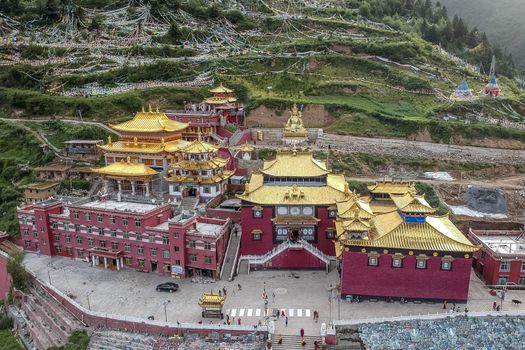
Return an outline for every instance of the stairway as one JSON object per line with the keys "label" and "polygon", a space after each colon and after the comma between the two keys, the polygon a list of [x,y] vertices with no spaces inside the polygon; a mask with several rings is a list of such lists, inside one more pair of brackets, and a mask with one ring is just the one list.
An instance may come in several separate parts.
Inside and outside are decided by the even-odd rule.
{"label": "stairway", "polygon": [[236,258],[239,250],[240,244],[241,235],[238,228],[234,228],[231,233],[229,242],[226,253],[225,259],[222,267],[220,279],[223,280],[229,280],[233,279],[234,270]]}
{"label": "stairway", "polygon": [[[316,340],[320,346],[321,343],[321,336],[306,336],[302,337],[293,335],[274,335],[272,342],[272,350],[310,350],[314,349],[314,343]],[[278,344],[279,337],[282,337],[283,341],[281,345]],[[305,347],[302,346],[303,339],[306,343]]]}
{"label": "stairway", "polygon": [[183,197],[181,202],[180,209],[180,210],[188,212],[189,211],[194,211],[195,207],[196,207],[199,201],[200,200],[196,197]]}

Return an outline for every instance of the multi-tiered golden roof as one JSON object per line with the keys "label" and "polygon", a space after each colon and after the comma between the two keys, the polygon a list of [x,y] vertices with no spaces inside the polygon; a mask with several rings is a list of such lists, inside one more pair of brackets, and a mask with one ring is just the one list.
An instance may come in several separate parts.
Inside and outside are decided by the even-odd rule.
{"label": "multi-tiered golden roof", "polygon": [[152,133],[167,132],[176,132],[185,130],[189,124],[172,120],[164,113],[159,111],[158,108],[154,112],[149,105],[149,109],[147,112],[143,110],[136,113],[133,119],[116,125],[109,125],[115,130],[126,132]]}
{"label": "multi-tiered golden roof", "polygon": [[106,176],[129,177],[150,177],[158,174],[158,172],[142,163],[131,162],[128,156],[127,161],[121,161],[113,163],[104,167],[98,168],[93,168],[90,170],[94,173]]}
{"label": "multi-tiered golden roof", "polygon": [[237,98],[233,95],[233,90],[230,89],[225,87],[221,82],[218,87],[208,90],[215,95],[214,96],[206,98],[205,101],[206,103],[214,105],[219,104],[224,104],[237,102]]}

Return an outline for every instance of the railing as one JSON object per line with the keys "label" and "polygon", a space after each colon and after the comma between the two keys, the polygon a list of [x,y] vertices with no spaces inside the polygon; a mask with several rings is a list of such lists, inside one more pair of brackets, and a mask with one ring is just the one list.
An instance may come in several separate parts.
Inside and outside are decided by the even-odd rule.
{"label": "railing", "polygon": [[314,255],[321,260],[326,264],[329,264],[330,260],[334,259],[328,256],[320,250],[304,240],[300,239],[301,240],[294,241],[288,240],[280,244],[270,251],[263,255],[245,255],[241,256],[239,260],[248,260],[250,264],[263,264],[270,260],[274,257],[279,254],[285,250],[290,248],[294,249],[305,249]]}

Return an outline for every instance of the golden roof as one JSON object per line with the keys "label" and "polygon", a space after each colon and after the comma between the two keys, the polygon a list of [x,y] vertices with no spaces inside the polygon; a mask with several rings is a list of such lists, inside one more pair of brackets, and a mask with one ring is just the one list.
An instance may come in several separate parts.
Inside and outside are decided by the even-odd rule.
{"label": "golden roof", "polygon": [[201,297],[200,296],[198,305],[202,307],[215,306],[223,306],[223,305],[225,301],[225,297],[221,295],[217,294],[209,293],[203,293]]}
{"label": "golden roof", "polygon": [[211,160],[205,161],[185,160],[175,163],[171,166],[172,168],[192,170],[205,170],[212,169],[221,168],[227,165],[228,159],[217,157]]}
{"label": "golden roof", "polygon": [[212,93],[231,93],[234,91],[230,89],[225,87],[222,82],[221,82],[219,86],[216,87],[209,90]]}
{"label": "golden roof", "polygon": [[263,168],[261,172],[269,176],[280,177],[319,177],[329,173],[326,166],[326,162],[314,159],[312,152],[308,150],[285,149],[281,149],[277,151],[276,159],[264,162]]}
{"label": "golden roof", "polygon": [[393,201],[389,200],[375,200],[375,199],[371,201],[370,200],[369,205],[374,214],[378,214],[390,212],[395,211],[397,208]]}
{"label": "golden roof", "polygon": [[181,131],[187,128],[189,124],[171,120],[165,113],[157,111],[152,111],[150,106],[147,112],[143,110],[136,113],[133,119],[116,125],[109,125],[115,130],[127,132],[141,132],[146,133],[169,132],[174,132]]}
{"label": "golden roof", "polygon": [[286,138],[303,138],[307,136],[307,131],[303,124],[302,117],[302,112],[298,110],[296,104],[294,104],[291,111],[291,115],[288,120],[284,128],[283,133]]}
{"label": "golden roof", "polygon": [[57,182],[41,182],[37,183],[34,183],[23,186],[23,188],[30,189],[40,190],[44,190],[58,186],[60,184]]}
{"label": "golden roof", "polygon": [[348,200],[340,202],[336,204],[339,218],[352,218],[369,219],[373,217],[373,212],[370,206],[370,203],[362,199],[359,199],[354,193],[354,196],[351,196]]}
{"label": "golden roof", "polygon": [[177,175],[173,175],[164,178],[169,182],[176,183],[190,183],[209,184],[213,184],[221,182],[233,176],[234,172],[233,170],[226,170],[221,174],[217,174],[209,177],[199,176]]}
{"label": "golden roof", "polygon": [[342,221],[341,226],[342,224],[342,228],[346,231],[356,232],[369,231],[371,227],[369,221],[356,218],[357,219],[346,220],[348,221]]}
{"label": "golden roof", "polygon": [[93,173],[97,173],[102,175],[113,176],[133,177],[144,176],[152,176],[158,174],[158,172],[142,163],[129,162],[129,156],[128,161],[124,162],[125,161],[116,162],[101,168],[97,168],[91,169]]}
{"label": "golden roof", "polygon": [[209,104],[219,104],[232,103],[237,101],[237,98],[233,97],[207,97],[209,98],[205,98],[205,102]]}
{"label": "golden roof", "polygon": [[249,144],[246,141],[246,143],[240,146],[238,146],[238,149],[243,152],[252,152],[256,149],[255,148],[253,145]]}
{"label": "golden roof", "polygon": [[327,174],[327,186],[281,186],[263,185],[263,174],[252,174],[250,181],[246,185],[244,193],[237,195],[237,198],[253,203],[263,205],[288,204],[331,205],[339,201],[346,199],[349,194],[345,189],[346,182],[343,175]]}
{"label": "golden roof", "polygon": [[371,193],[378,194],[384,194],[403,195],[410,192],[415,194],[416,190],[413,182],[408,182],[398,181],[400,182],[392,181],[380,181],[372,185],[368,185],[368,189]]}
{"label": "golden roof", "polygon": [[189,144],[189,142],[181,139],[163,143],[154,143],[134,142],[122,141],[112,142],[111,144],[99,145],[98,147],[103,150],[107,152],[118,152],[139,153],[143,153],[154,154],[158,153],[167,152],[171,153],[176,152],[185,147]]}
{"label": "golden roof", "polygon": [[199,154],[217,152],[219,149],[219,147],[206,142],[201,140],[199,135],[199,139],[197,139],[193,141],[188,145],[181,149],[181,152],[189,154]]}
{"label": "golden roof", "polygon": [[432,208],[425,199],[424,196],[416,195],[411,194],[413,193],[408,193],[404,195],[392,195],[390,196],[392,200],[399,210],[403,212],[412,213],[423,213],[427,214],[434,213],[437,209]]}
{"label": "golden roof", "polygon": [[369,234],[367,239],[346,239],[342,222],[336,222],[336,227],[339,239],[342,245],[353,246],[379,248],[410,249],[417,250],[434,251],[457,252],[473,252],[478,250],[479,248],[471,243],[456,227],[447,216],[427,216],[424,223],[406,223],[397,211],[390,213],[379,215],[372,219],[371,223],[373,228]]}

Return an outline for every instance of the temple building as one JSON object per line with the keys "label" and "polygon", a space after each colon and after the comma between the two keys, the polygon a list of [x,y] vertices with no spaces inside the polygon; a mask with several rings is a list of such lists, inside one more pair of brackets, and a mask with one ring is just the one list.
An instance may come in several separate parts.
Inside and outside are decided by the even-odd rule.
{"label": "temple building", "polygon": [[451,302],[462,302],[467,301],[473,255],[479,248],[471,243],[446,216],[435,215],[436,209],[432,208],[423,196],[416,195],[410,183],[381,182],[370,186],[372,197],[359,198],[357,194],[337,203],[336,233],[335,246],[340,272],[342,297],[356,297],[431,300],[447,300]]}
{"label": "temple building", "polygon": [[216,196],[224,194],[227,188],[228,180],[234,173],[234,170],[225,169],[230,160],[219,156],[219,147],[203,141],[199,138],[180,150],[181,156],[180,161],[171,164],[169,174],[166,179],[169,183],[169,191],[170,195],[177,199],[184,197],[196,197],[203,202],[207,202]]}
{"label": "temple building", "polygon": [[177,158],[177,152],[190,143],[182,139],[182,133],[188,126],[188,124],[169,119],[164,113],[157,111],[153,111],[149,105],[149,110],[136,113],[133,119],[122,123],[110,126],[122,135],[119,141],[113,142],[109,136],[107,144],[99,146],[102,150],[104,154],[106,166],[116,162],[125,161],[129,156],[132,162],[142,163],[147,166],[162,172],[166,172],[170,161]]}
{"label": "temple building", "polygon": [[238,196],[242,204],[241,212],[242,234],[240,253],[240,265],[249,268],[327,268],[335,255],[333,240],[335,236],[335,204],[351,195],[343,175],[332,174],[327,168],[326,162],[314,158],[310,149],[280,149],[274,160],[266,161],[259,173],[254,173],[246,184],[244,192]]}
{"label": "temple building", "polygon": [[283,144],[288,145],[302,145],[308,143],[308,130],[304,127],[302,119],[302,112],[298,110],[297,106],[294,104],[291,111],[291,115],[288,120],[283,130]]}
{"label": "temple building", "polygon": [[224,128],[228,124],[236,127],[244,125],[244,114],[243,105],[237,101],[233,91],[221,84],[219,86],[210,90],[213,95],[207,98],[200,103],[185,103],[185,108],[183,111],[171,110],[167,110],[166,114],[169,118],[190,125],[183,131],[183,139],[192,141],[198,138],[200,133],[202,139],[208,142],[227,143],[229,137],[232,133]]}

